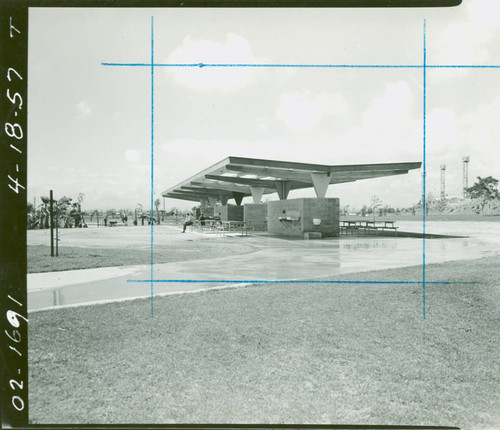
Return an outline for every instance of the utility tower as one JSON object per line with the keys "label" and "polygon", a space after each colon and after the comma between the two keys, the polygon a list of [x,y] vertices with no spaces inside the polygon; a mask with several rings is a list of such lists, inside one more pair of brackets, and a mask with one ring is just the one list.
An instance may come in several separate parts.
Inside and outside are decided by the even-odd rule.
{"label": "utility tower", "polygon": [[463,162],[463,196],[465,199],[466,195],[466,190],[468,187],[468,164],[470,160],[470,156],[463,156],[462,160]]}
{"label": "utility tower", "polygon": [[446,198],[445,187],[445,177],[446,165],[441,165],[440,168],[441,170],[440,197],[443,202]]}

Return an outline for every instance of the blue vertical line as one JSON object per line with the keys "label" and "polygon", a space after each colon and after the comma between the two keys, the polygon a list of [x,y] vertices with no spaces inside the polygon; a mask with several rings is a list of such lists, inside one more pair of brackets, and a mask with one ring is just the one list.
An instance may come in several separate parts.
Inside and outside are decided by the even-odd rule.
{"label": "blue vertical line", "polygon": [[422,274],[423,302],[423,318],[426,318],[426,278],[425,256],[426,246],[425,240],[426,240],[426,200],[426,83],[426,21],[424,18],[423,39],[423,201],[423,270]]}
{"label": "blue vertical line", "polygon": [[151,198],[150,229],[151,249],[150,253],[151,261],[151,274],[150,272],[151,280],[151,316],[154,317],[153,296],[154,298],[153,266],[153,245],[154,213],[153,211],[154,207],[154,36],[153,17],[151,17]]}

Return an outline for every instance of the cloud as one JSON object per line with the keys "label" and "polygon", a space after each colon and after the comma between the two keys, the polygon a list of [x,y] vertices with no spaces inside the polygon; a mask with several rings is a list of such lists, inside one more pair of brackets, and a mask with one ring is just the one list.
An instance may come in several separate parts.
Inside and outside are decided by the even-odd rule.
{"label": "cloud", "polygon": [[76,107],[77,111],[80,118],[86,118],[92,115],[93,114],[93,110],[92,109],[89,105],[87,101],[83,100],[76,105]]}
{"label": "cloud", "polygon": [[365,127],[370,127],[371,129],[386,130],[387,125],[395,129],[400,128],[401,122],[405,124],[412,115],[413,94],[409,84],[405,81],[394,82],[386,85],[384,93],[380,96],[373,99],[369,106],[362,116]]}
{"label": "cloud", "polygon": [[308,92],[295,92],[291,93],[283,93],[280,98],[280,103],[275,112],[276,117],[281,120],[292,130],[298,132],[305,132],[310,131],[317,127],[323,120],[329,117],[335,117],[344,115],[347,109],[345,101],[341,95],[321,93],[313,96]]}
{"label": "cloud", "polygon": [[428,154],[434,157],[443,157],[448,153],[457,151],[459,144],[461,147],[460,128],[460,121],[455,112],[449,109],[441,107],[437,107],[430,111],[427,118],[427,136]]}
{"label": "cloud", "polygon": [[336,145],[335,155],[344,161],[342,163],[367,163],[401,161],[420,161],[422,151],[422,123],[421,112],[416,108],[417,104],[414,93],[418,88],[413,89],[406,81],[387,83],[382,94],[372,99],[360,116],[358,125],[349,129],[344,133],[331,137],[332,145]]}
{"label": "cloud", "polygon": [[[261,62],[252,55],[251,46],[245,38],[233,33],[228,33],[223,44],[212,40],[193,40],[189,35],[180,47],[174,50],[166,62],[176,64],[253,64]],[[252,83],[259,72],[256,68],[206,67],[180,67],[167,70],[166,73],[173,73],[176,81],[180,84],[192,89],[205,90],[221,89],[230,91],[244,87]]]}
{"label": "cloud", "polygon": [[[491,57],[490,42],[493,46],[498,47],[498,42],[493,39],[498,36],[498,14],[500,11],[500,3],[496,0],[476,0],[467,2],[463,5],[465,14],[464,18],[456,21],[444,27],[439,33],[440,35],[436,42],[436,48],[435,55],[430,56],[429,61],[436,64],[487,64],[493,61],[496,65],[496,59]],[[462,76],[469,72],[466,70],[461,70],[458,76]]]}
{"label": "cloud", "polygon": [[142,155],[141,151],[132,149],[130,149],[125,151],[124,156],[126,161],[132,163],[138,163],[142,160]]}

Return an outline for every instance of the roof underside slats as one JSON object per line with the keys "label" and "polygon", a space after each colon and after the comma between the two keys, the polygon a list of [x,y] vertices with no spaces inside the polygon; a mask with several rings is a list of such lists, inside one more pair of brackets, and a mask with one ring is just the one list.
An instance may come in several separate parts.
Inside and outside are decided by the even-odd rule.
{"label": "roof underside slats", "polygon": [[421,162],[345,165],[326,165],[236,157],[230,156],[180,183],[166,190],[161,195],[165,197],[186,200],[199,201],[203,199],[225,199],[252,195],[252,188],[264,188],[263,194],[274,193],[284,182],[290,190],[314,187],[312,176],[322,175],[331,184],[353,182],[358,180],[405,174],[410,170],[421,168]]}

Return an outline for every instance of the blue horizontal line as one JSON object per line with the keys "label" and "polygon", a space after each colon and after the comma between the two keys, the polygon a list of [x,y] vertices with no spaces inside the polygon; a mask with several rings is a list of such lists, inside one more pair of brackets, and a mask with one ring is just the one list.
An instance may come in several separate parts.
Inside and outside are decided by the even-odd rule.
{"label": "blue horizontal line", "polygon": [[[151,63],[106,63],[104,62],[100,64],[104,66],[124,66],[135,67],[133,66],[140,67],[142,66],[151,67]],[[155,64],[154,64],[155,66],[157,65]]]}
{"label": "blue horizontal line", "polygon": [[[169,280],[161,279],[146,279],[142,280],[127,280],[127,282],[140,283],[147,283],[151,282],[160,283],[251,283],[255,284],[257,283],[261,284],[268,283],[298,283],[303,284],[307,283],[324,284],[402,284],[419,285],[423,284],[423,281],[345,281],[305,280],[302,281],[298,280],[196,280],[174,279]],[[477,284],[474,282],[447,281],[425,281],[426,284]]]}
{"label": "blue horizontal line", "polygon": [[[196,67],[200,68],[209,67],[215,67],[219,68],[223,67],[230,68],[228,67],[242,68],[246,67],[251,68],[421,68],[421,65],[358,65],[340,64],[336,65],[322,64],[222,64],[200,63],[180,63],[176,64],[154,63],[153,67]],[[151,63],[100,63],[105,66],[119,66],[142,67],[151,67]]]}
{"label": "blue horizontal line", "polygon": [[495,69],[500,68],[500,65],[426,65],[426,68],[457,68],[478,69],[488,69],[486,68]]}
{"label": "blue horizontal line", "polygon": [[[412,68],[416,69],[423,68],[425,65],[398,65],[362,64],[358,65],[354,64],[271,64],[222,64],[200,63],[174,63],[170,64],[162,63],[106,63],[104,62],[100,65],[107,66],[145,67],[167,67],[202,68],[206,67],[219,68],[269,68],[391,68],[395,69]],[[427,65],[426,63],[425,68],[455,68],[478,69],[495,69],[500,68],[500,65],[453,65],[449,64],[439,65]]]}

